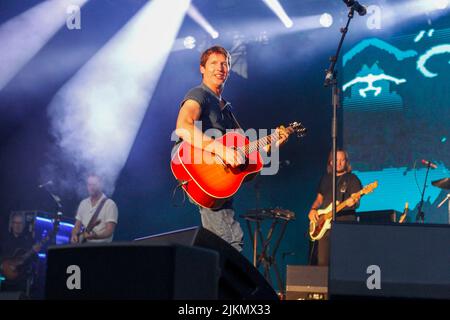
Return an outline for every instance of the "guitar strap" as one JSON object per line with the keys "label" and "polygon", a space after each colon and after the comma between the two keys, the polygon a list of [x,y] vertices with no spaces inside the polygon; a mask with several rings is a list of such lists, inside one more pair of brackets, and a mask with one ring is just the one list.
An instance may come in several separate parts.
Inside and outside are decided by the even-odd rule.
{"label": "guitar strap", "polygon": [[228,108],[228,110],[231,116],[237,127],[237,129],[242,129],[242,128],[237,120],[234,115],[232,111]]}
{"label": "guitar strap", "polygon": [[235,124],[235,129],[241,129],[243,130],[239,123],[235,117],[231,109],[232,109],[232,107],[230,103],[225,101],[224,100],[225,104],[224,110],[228,111],[229,114],[231,118]]}
{"label": "guitar strap", "polygon": [[91,218],[86,228],[86,229],[89,233],[93,228],[97,220],[97,218],[105,203],[108,199],[107,197],[104,197],[97,207],[96,211],[95,212]]}

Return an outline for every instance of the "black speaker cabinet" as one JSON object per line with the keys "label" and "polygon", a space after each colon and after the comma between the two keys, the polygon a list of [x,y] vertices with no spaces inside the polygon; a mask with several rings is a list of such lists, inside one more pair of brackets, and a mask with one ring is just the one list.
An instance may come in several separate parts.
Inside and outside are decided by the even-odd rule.
{"label": "black speaker cabinet", "polygon": [[220,260],[219,264],[220,268],[219,291],[219,299],[250,300],[277,300],[278,297],[272,287],[254,266],[241,254],[237,250],[215,234],[201,227],[193,227],[167,233],[136,239],[139,242],[149,244],[182,244],[188,246],[200,247],[213,250],[219,253]]}
{"label": "black speaker cabinet", "polygon": [[400,215],[400,213],[394,210],[378,210],[374,211],[356,212],[357,221],[362,223],[369,224],[379,224],[392,223],[396,222],[397,218],[397,215]]}
{"label": "black speaker cabinet", "polygon": [[326,300],[328,297],[328,267],[319,266],[297,265],[287,265],[286,294],[286,300]]}
{"label": "black speaker cabinet", "polygon": [[150,245],[135,243],[119,243],[96,245],[91,244],[72,246],[57,246],[49,248],[48,253],[46,281],[46,299],[154,299],[158,300],[181,299],[217,299],[219,275],[219,256],[215,251],[196,247],[188,247],[177,245]]}
{"label": "black speaker cabinet", "polygon": [[361,297],[368,298],[414,298],[437,299],[450,299],[450,225],[414,224],[400,224],[374,225],[353,223],[335,222],[331,230],[329,290],[331,298]]}
{"label": "black speaker cabinet", "polygon": [[0,300],[25,300],[24,294],[22,292],[10,291],[0,291]]}

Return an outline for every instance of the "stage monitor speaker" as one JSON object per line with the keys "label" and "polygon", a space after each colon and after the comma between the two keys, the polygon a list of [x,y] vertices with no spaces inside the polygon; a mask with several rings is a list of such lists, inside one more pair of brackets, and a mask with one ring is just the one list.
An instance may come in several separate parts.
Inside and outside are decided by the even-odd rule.
{"label": "stage monitor speaker", "polygon": [[189,228],[142,238],[135,240],[143,243],[154,244],[183,244],[183,245],[200,247],[217,251],[220,257],[220,261],[219,265],[221,271],[219,283],[219,299],[250,300],[277,300],[278,296],[271,286],[255,267],[241,254],[233,247],[225,241],[213,233],[201,227],[192,227]]}
{"label": "stage monitor speaker", "polygon": [[176,245],[169,246],[147,245],[134,243],[95,244],[56,246],[49,248],[48,253],[46,280],[46,299],[78,299],[123,300],[138,299],[171,300],[185,299],[189,300],[198,299],[217,299],[219,272],[219,258],[217,252],[202,248],[188,247]]}
{"label": "stage monitor speaker", "polygon": [[356,212],[357,221],[361,223],[370,224],[385,224],[392,223],[396,222],[398,212],[394,210],[379,210],[375,211]]}
{"label": "stage monitor speaker", "polygon": [[450,225],[419,224],[375,225],[353,223],[335,222],[331,230],[331,238],[329,288],[330,298],[347,298],[351,297],[376,298],[403,298],[450,299],[450,256],[449,252],[450,236]]}
{"label": "stage monitor speaker", "polygon": [[296,265],[288,265],[287,268],[286,293],[286,300],[326,300],[328,297],[328,267],[320,266]]}
{"label": "stage monitor speaker", "polygon": [[25,297],[23,292],[15,291],[0,291],[0,300],[25,300]]}

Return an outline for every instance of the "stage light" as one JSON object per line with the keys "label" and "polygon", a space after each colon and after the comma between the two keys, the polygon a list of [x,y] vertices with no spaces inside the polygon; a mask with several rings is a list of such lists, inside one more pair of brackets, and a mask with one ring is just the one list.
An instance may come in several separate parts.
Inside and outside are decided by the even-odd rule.
{"label": "stage light", "polygon": [[191,49],[195,48],[196,44],[196,39],[192,36],[188,36],[184,39],[183,43],[185,48],[190,49]]}
{"label": "stage light", "polygon": [[432,0],[433,4],[435,9],[440,10],[442,10],[447,8],[449,4],[449,0]]}
{"label": "stage light", "polygon": [[320,16],[320,23],[323,27],[328,28],[333,24],[333,18],[329,13],[325,13]]}
{"label": "stage light", "polygon": [[219,33],[218,32],[206,19],[198,10],[193,4],[191,4],[188,9],[187,14],[200,26],[214,39],[218,38],[219,37]]}
{"label": "stage light", "polygon": [[263,0],[263,1],[277,16],[282,22],[286,28],[290,28],[293,26],[293,22],[289,17],[282,6],[281,5],[278,0]]}
{"label": "stage light", "polygon": [[[105,192],[110,193],[114,190],[115,182],[126,161],[169,54],[191,0],[154,0],[149,2],[96,53],[58,92],[49,106],[48,113],[51,120],[52,132],[60,149],[59,155],[54,154],[54,161],[69,161],[80,173],[95,172],[103,177]],[[58,175],[51,178],[58,180]]]}
{"label": "stage light", "polygon": [[35,56],[66,22],[68,15],[67,11],[70,6],[75,6],[82,7],[88,0],[59,0],[57,1],[45,1],[35,6],[6,22],[0,26],[0,41],[2,48],[0,51],[0,90],[5,87],[14,76]]}
{"label": "stage light", "polygon": [[213,39],[217,39],[219,37],[219,33],[217,31],[213,31],[211,34],[211,36]]}

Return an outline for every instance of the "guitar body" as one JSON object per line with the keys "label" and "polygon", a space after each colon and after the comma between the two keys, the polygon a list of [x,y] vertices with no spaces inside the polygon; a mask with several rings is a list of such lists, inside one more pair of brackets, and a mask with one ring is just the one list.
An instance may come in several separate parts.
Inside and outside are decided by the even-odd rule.
{"label": "guitar body", "polygon": [[53,229],[51,234],[47,234],[36,244],[29,250],[27,251],[23,249],[17,249],[12,257],[3,260],[1,266],[1,271],[7,280],[16,280],[23,272],[24,267],[27,263],[40,249],[44,245],[51,239],[52,235],[56,235],[58,231],[60,221],[58,217],[53,224]]}
{"label": "guitar body", "polygon": [[2,273],[5,277],[8,280],[12,281],[17,279],[21,273],[22,271],[21,266],[23,265],[25,258],[24,260],[25,251],[21,249],[14,254],[14,256],[7,258],[2,261],[1,268]]}
{"label": "guitar body", "polygon": [[[312,241],[319,240],[323,237],[326,232],[331,228],[332,214],[332,202],[324,209],[318,210],[318,215],[319,217],[317,223],[310,221],[309,232],[310,238]],[[376,181],[364,187],[357,193],[353,194],[346,200],[341,203],[337,202],[336,205],[336,214],[342,210],[347,207],[348,200],[351,198],[355,198],[357,195],[361,196],[373,192],[374,189],[378,187],[378,182]]]}
{"label": "guitar body", "polygon": [[315,224],[312,220],[310,223],[309,232],[311,240],[315,241],[316,240],[320,240],[324,235],[331,227],[331,223],[332,217],[331,213],[332,211],[332,205],[330,202],[329,206],[324,209],[318,210],[319,219],[318,220]]}
{"label": "guitar body", "polygon": [[[203,207],[215,209],[219,208],[235,194],[246,179],[256,173],[262,170],[263,166],[262,157],[258,151],[251,152],[246,159],[246,163],[236,168],[232,168],[226,165],[217,157],[211,153],[194,147],[186,142],[182,142],[174,154],[171,161],[171,169],[176,179],[182,182],[182,188],[195,203]],[[230,132],[215,140],[226,146],[236,148],[245,146],[249,144],[249,140],[243,135],[237,132]]]}
{"label": "guitar body", "polygon": [[101,220],[96,220],[96,222],[90,227],[82,228],[82,230],[78,233],[77,234],[78,240],[78,244],[83,244],[87,242],[87,236],[95,227],[101,223]]}

